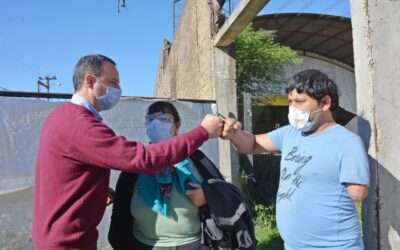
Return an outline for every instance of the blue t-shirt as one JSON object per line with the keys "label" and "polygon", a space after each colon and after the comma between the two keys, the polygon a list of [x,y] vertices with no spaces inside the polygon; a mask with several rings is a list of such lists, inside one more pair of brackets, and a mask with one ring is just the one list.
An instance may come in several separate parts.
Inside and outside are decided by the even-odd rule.
{"label": "blue t-shirt", "polygon": [[277,197],[277,223],[279,231],[285,243],[285,250],[325,249],[334,250],[362,250],[363,246],[357,214],[354,201],[350,198],[345,183],[351,183],[369,185],[369,166],[366,151],[360,137],[339,125],[335,125],[324,130],[320,133],[307,135],[289,125],[273,131],[268,135],[275,147],[282,152],[280,180]]}

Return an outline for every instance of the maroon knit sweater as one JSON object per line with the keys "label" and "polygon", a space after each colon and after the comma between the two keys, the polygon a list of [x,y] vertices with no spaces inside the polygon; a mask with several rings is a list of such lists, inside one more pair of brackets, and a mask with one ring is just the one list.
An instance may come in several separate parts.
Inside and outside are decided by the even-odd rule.
{"label": "maroon knit sweater", "polygon": [[50,113],[42,128],[37,155],[34,195],[32,238],[36,250],[62,249],[88,249],[95,245],[98,235],[96,227],[99,223],[105,210],[109,184],[110,169],[122,170],[126,172],[139,173],[153,173],[179,162],[191,154],[204,142],[208,139],[208,133],[203,127],[199,126],[190,131],[174,137],[170,140],[156,144],[145,146],[139,142],[127,141],[123,136],[116,136],[112,129],[96,119],[90,111],[81,106],[69,103],[60,106]]}

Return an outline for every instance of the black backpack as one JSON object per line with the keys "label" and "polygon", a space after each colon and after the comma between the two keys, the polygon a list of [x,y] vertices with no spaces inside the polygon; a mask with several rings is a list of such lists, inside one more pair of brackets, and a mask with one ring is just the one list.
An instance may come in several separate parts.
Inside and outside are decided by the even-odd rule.
{"label": "black backpack", "polygon": [[[116,185],[115,194],[108,237],[109,242],[113,249],[122,250],[132,249],[133,231],[132,224],[133,226],[133,219],[130,210],[130,203],[134,187],[138,177],[138,175],[124,172],[121,172]],[[211,179],[215,179],[224,180],[224,178],[213,162],[200,150],[196,150],[190,157],[204,181]],[[200,214],[204,215],[209,213],[206,205],[200,209]]]}

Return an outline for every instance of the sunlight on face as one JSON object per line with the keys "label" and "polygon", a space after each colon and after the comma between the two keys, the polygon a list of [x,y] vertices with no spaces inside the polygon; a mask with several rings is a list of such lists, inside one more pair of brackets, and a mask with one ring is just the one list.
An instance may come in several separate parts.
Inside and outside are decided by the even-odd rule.
{"label": "sunlight on face", "polygon": [[304,92],[302,93],[298,93],[296,89],[295,89],[288,93],[289,105],[293,107],[294,107],[303,111],[312,112],[318,109],[319,104],[317,100],[312,98]]}

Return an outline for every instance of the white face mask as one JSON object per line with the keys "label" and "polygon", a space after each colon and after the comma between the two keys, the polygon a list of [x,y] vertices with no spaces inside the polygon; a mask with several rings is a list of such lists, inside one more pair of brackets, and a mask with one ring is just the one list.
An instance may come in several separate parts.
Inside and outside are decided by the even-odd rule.
{"label": "white face mask", "polygon": [[110,109],[116,105],[120,99],[122,91],[120,88],[116,88],[110,87],[107,86],[106,93],[105,95],[100,97],[96,97],[96,101],[98,106],[100,110],[101,111]]}
{"label": "white face mask", "polygon": [[173,124],[169,122],[164,122],[157,119],[154,119],[148,123],[147,124],[147,135],[151,143],[157,143],[163,140],[166,140],[172,137],[171,130],[171,128]]}
{"label": "white face mask", "polygon": [[303,132],[307,132],[311,130],[314,127],[315,123],[314,121],[310,121],[309,118],[310,118],[310,114],[315,113],[322,111],[323,110],[319,110],[311,112],[303,111],[294,107],[290,106],[289,107],[289,112],[288,117],[290,125],[299,130]]}

